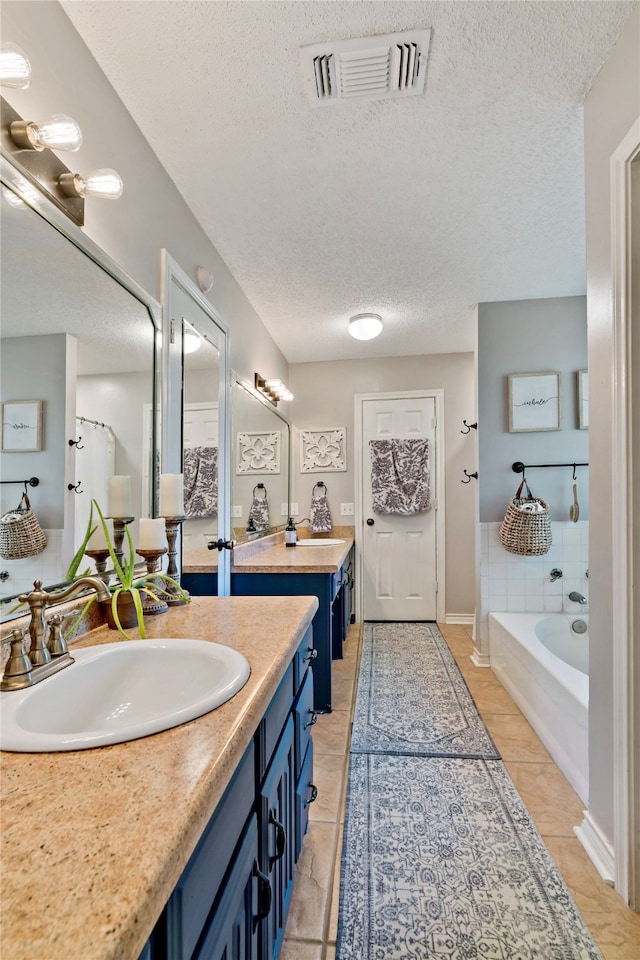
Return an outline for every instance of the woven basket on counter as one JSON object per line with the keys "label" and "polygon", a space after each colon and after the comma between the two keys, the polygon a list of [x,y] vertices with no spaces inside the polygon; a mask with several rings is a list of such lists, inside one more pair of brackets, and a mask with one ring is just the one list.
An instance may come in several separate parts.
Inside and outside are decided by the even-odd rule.
{"label": "woven basket on counter", "polygon": [[[524,478],[515,495],[509,503],[499,534],[502,546],[510,553],[525,556],[538,556],[546,554],[552,545],[552,539],[549,506],[547,502],[532,495]],[[524,486],[527,491],[527,497],[521,497]]]}
{"label": "woven basket on counter", "polygon": [[29,499],[25,491],[17,508],[7,512],[0,517],[0,557],[7,559],[21,559],[34,556],[40,553],[46,548],[47,538],[31,508]]}

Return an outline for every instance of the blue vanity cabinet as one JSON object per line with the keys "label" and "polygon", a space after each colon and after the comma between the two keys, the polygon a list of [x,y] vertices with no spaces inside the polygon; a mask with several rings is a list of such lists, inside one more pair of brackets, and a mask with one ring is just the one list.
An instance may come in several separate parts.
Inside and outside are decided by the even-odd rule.
{"label": "blue vanity cabinet", "polygon": [[311,730],[314,722],[312,665],[313,637],[310,626],[298,647],[244,755],[185,868],[139,960],[277,960],[294,883],[294,873],[308,819],[301,817],[300,796],[311,802],[317,792],[313,786]]}

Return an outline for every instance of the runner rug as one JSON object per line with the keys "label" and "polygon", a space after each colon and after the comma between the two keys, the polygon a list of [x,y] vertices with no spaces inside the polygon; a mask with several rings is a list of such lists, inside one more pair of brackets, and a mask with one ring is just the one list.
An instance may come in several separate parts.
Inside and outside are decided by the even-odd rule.
{"label": "runner rug", "polygon": [[602,960],[602,956],[500,760],[355,754],[351,755],[340,890],[340,908],[336,960],[536,960]]}
{"label": "runner rug", "polygon": [[351,746],[351,753],[364,753],[479,758],[500,758],[499,754],[479,714],[457,665],[436,623],[369,623],[364,626],[363,644]]}

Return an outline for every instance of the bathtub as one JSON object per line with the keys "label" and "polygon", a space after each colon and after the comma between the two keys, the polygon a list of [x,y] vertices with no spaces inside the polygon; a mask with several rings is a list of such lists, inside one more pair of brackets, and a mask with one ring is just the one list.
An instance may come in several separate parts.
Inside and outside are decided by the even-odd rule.
{"label": "bathtub", "polygon": [[538,735],[583,802],[588,805],[588,632],[576,635],[570,626],[574,620],[588,621],[581,615],[512,613],[489,613],[490,666]]}

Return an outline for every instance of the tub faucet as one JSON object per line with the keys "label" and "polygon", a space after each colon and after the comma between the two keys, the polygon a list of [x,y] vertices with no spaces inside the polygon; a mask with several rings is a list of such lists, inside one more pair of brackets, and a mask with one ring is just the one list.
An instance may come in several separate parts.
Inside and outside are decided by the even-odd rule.
{"label": "tub faucet", "polygon": [[569,599],[574,602],[576,602],[582,605],[586,605],[587,601],[586,597],[580,593],[576,591],[571,591],[569,594]]}
{"label": "tub faucet", "polygon": [[563,571],[558,568],[553,568],[550,573],[550,578],[551,582],[554,582],[558,579],[563,577]]}

